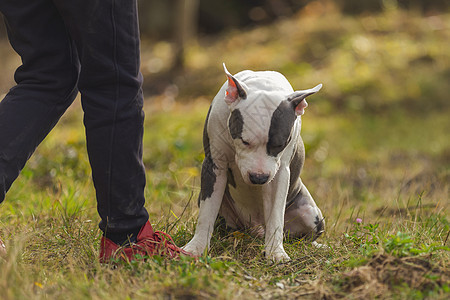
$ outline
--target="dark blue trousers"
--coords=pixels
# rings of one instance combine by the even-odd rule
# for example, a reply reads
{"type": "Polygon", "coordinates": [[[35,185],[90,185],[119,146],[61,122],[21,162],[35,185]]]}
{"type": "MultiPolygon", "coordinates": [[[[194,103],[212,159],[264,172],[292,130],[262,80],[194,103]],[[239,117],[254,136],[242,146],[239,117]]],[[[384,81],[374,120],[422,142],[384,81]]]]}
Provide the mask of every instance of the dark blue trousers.
{"type": "Polygon", "coordinates": [[[142,160],[143,114],[142,76],[140,72],[139,37],[136,0],[0,0],[0,11],[4,17],[11,45],[22,58],[22,64],[15,73],[16,84],[0,103],[0,202],[4,200],[6,193],[36,148],[54,126],[73,101],[79,91],[81,95],[88,152],[101,220],[100,227],[107,235],[134,232],[148,220],[148,214],[144,206],[145,171],[142,160]]]}

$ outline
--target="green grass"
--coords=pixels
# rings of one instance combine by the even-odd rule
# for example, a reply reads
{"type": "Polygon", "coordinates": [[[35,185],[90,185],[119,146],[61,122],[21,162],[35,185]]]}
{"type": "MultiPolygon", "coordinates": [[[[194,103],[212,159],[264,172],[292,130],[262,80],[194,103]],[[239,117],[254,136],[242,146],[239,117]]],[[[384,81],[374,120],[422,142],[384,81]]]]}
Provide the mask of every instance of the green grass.
{"type": "MultiPolygon", "coordinates": [[[[204,47],[193,47],[188,57],[187,79],[179,87],[178,101],[173,105],[165,96],[156,96],[147,100],[144,142],[144,159],[147,169],[146,206],[156,229],[168,231],[180,246],[190,240],[195,228],[200,167],[203,158],[202,130],[210,99],[224,80],[218,60],[227,60],[229,69],[250,68],[281,70],[298,89],[323,81],[325,90],[309,101],[310,105],[303,119],[302,133],[307,151],[306,163],[302,177],[326,218],[326,232],[319,241],[330,248],[317,249],[307,243],[295,241],[285,242],[285,248],[293,261],[283,264],[271,264],[262,257],[263,241],[242,232],[228,232],[217,229],[208,255],[198,260],[167,261],[156,258],[115,268],[98,264],[97,260],[100,235],[95,199],[85,147],[81,108],[77,102],[37,150],[0,207],[0,235],[7,245],[8,256],[0,262],[0,298],[5,299],[149,299],[210,299],[308,298],[391,299],[447,299],[450,294],[449,204],[450,172],[449,106],[448,101],[449,55],[444,46],[449,30],[430,30],[430,24],[446,26],[450,21],[448,13],[429,19],[410,12],[392,11],[379,15],[350,18],[334,13],[329,15],[329,22],[317,22],[320,16],[298,17],[269,26],[240,33],[232,32],[213,42],[205,42],[204,47]],[[245,41],[253,55],[238,51],[233,47],[245,41]],[[295,38],[286,46],[287,35],[293,33],[295,38]],[[300,24],[303,31],[294,31],[300,24]]],[[[144,58],[154,55],[150,50],[142,54],[144,58]]]]}

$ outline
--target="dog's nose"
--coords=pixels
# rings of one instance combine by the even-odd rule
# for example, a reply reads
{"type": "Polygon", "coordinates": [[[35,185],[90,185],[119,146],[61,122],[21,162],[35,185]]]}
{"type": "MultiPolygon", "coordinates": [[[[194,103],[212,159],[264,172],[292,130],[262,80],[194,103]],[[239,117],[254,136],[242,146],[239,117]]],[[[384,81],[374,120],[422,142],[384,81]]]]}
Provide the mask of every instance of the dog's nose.
{"type": "Polygon", "coordinates": [[[250,173],[249,172],[249,177],[250,181],[254,184],[259,184],[261,185],[267,182],[269,178],[269,176],[268,174],[250,173]]]}

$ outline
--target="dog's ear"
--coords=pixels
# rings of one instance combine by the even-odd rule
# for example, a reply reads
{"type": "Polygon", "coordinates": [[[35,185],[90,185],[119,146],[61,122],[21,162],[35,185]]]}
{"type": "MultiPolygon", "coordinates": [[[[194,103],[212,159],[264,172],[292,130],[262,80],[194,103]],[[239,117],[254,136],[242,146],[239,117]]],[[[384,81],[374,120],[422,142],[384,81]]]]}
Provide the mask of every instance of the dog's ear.
{"type": "Polygon", "coordinates": [[[322,84],[320,84],[315,87],[311,89],[299,91],[296,91],[292,94],[288,96],[287,101],[290,102],[297,116],[298,115],[302,115],[304,114],[304,110],[308,105],[305,98],[317,92],[322,88],[322,84]]]}
{"type": "Polygon", "coordinates": [[[228,86],[226,90],[225,101],[228,105],[230,105],[240,99],[242,99],[240,100],[246,99],[247,95],[245,90],[240,82],[234,77],[230,74],[225,65],[225,63],[223,63],[223,67],[228,80],[228,86]]]}

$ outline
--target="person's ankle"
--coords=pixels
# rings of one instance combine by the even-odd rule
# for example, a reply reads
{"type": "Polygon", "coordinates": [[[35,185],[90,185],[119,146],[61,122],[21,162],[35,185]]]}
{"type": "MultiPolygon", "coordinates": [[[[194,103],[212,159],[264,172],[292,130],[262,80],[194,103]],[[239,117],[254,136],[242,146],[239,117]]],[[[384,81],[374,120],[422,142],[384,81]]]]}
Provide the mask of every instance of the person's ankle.
{"type": "Polygon", "coordinates": [[[130,244],[138,242],[137,241],[137,237],[139,233],[141,228],[137,228],[131,232],[121,233],[105,233],[103,236],[107,238],[119,246],[126,246],[130,244]]]}

